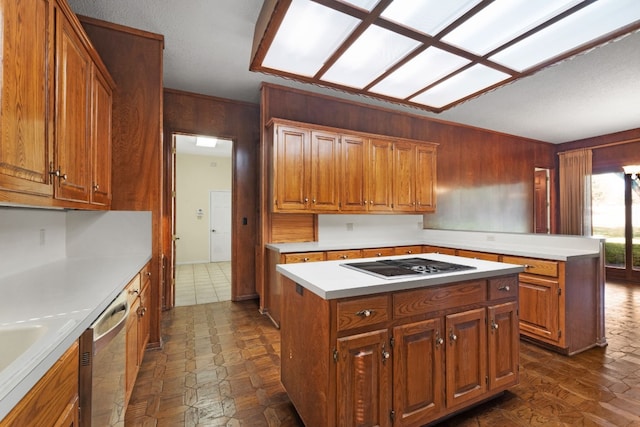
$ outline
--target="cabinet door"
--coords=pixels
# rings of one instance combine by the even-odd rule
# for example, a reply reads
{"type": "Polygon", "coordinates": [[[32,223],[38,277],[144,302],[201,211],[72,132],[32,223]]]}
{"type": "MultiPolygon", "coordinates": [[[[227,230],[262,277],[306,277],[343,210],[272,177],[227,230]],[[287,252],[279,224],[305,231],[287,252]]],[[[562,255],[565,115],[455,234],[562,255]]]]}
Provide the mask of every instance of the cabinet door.
{"type": "Polygon", "coordinates": [[[310,189],[311,203],[308,205],[311,210],[320,211],[337,211],[339,207],[338,173],[339,169],[339,135],[333,133],[312,131],[311,135],[310,152],[310,189]]]}
{"type": "Polygon", "coordinates": [[[444,343],[441,337],[442,325],[442,319],[438,318],[400,326],[393,328],[394,347],[393,366],[393,406],[396,414],[394,426],[422,425],[436,418],[443,407],[444,399],[444,369],[443,360],[444,343]]]}
{"type": "Polygon", "coordinates": [[[340,184],[341,192],[340,209],[343,211],[365,211],[367,198],[365,172],[367,169],[367,143],[365,139],[359,137],[343,135],[341,138],[341,177],[340,184]]]}
{"type": "Polygon", "coordinates": [[[142,363],[145,350],[149,339],[150,325],[150,318],[148,313],[150,304],[150,287],[148,282],[142,286],[142,290],[140,296],[140,303],[138,308],[136,311],[138,319],[137,338],[137,350],[138,352],[137,363],[139,367],[142,363]]]}
{"type": "Polygon", "coordinates": [[[309,178],[309,131],[293,127],[283,126],[276,126],[275,161],[274,171],[275,175],[275,204],[276,210],[304,210],[308,208],[309,196],[307,185],[309,178]]]}
{"type": "Polygon", "coordinates": [[[388,330],[385,329],[338,339],[337,348],[339,356],[337,371],[337,426],[368,426],[375,427],[390,426],[391,396],[391,362],[388,358],[388,330]]]}
{"type": "Polygon", "coordinates": [[[449,315],[445,317],[446,338],[446,383],[447,407],[452,407],[481,396],[487,390],[486,329],[486,316],[485,307],[460,313],[449,315]]]}
{"type": "Polygon", "coordinates": [[[518,383],[519,337],[519,333],[517,313],[517,302],[514,301],[489,307],[488,310],[489,326],[488,338],[489,382],[489,389],[504,388],[518,383]]]}
{"type": "Polygon", "coordinates": [[[415,193],[416,211],[433,212],[436,208],[436,196],[435,192],[436,182],[436,150],[432,147],[426,147],[418,144],[416,149],[415,193]]]}
{"type": "Polygon", "coordinates": [[[541,338],[552,343],[558,342],[560,338],[559,319],[559,289],[557,280],[548,279],[544,279],[530,275],[520,274],[519,279],[519,293],[520,333],[536,338],[541,338]]]}
{"type": "Polygon", "coordinates": [[[109,86],[94,66],[93,69],[92,87],[91,124],[92,179],[91,188],[91,203],[109,206],[111,198],[111,121],[112,99],[111,91],[109,86]]]}
{"type": "Polygon", "coordinates": [[[369,156],[369,169],[367,173],[368,203],[368,211],[393,211],[392,188],[393,160],[393,142],[384,140],[372,140],[370,141],[369,156]]]}
{"type": "Polygon", "coordinates": [[[55,179],[55,185],[54,196],[58,199],[85,202],[89,202],[91,175],[89,171],[90,159],[90,146],[89,129],[91,61],[87,52],[71,25],[62,12],[58,11],[57,16],[56,73],[56,128],[54,170],[58,171],[59,177],[55,179]]]}
{"type": "Polygon", "coordinates": [[[395,143],[393,150],[393,210],[400,212],[413,212],[416,210],[415,197],[416,149],[414,144],[408,143],[395,143]]]}
{"type": "Polygon", "coordinates": [[[42,195],[52,195],[52,190],[48,173],[51,159],[51,148],[52,128],[50,124],[53,99],[52,64],[53,52],[51,41],[53,34],[53,11],[51,2],[47,0],[35,0],[18,2],[14,0],[1,0],[0,5],[1,14],[0,21],[2,25],[0,46],[3,55],[0,85],[0,189],[42,195]]]}
{"type": "Polygon", "coordinates": [[[79,427],[79,413],[78,398],[77,394],[67,406],[56,422],[54,423],[54,427],[79,427]]]}

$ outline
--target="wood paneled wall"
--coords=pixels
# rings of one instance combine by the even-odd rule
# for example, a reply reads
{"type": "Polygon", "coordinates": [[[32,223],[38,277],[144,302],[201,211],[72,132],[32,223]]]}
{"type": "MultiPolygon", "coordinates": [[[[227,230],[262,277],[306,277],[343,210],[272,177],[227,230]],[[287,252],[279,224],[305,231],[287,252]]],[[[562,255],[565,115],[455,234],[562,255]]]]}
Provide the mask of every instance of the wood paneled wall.
{"type": "Polygon", "coordinates": [[[163,254],[161,221],[162,207],[162,104],[164,36],[85,17],[80,17],[82,24],[115,81],[117,86],[113,93],[112,136],[112,188],[113,194],[111,208],[115,210],[143,210],[152,212],[152,239],[150,325],[150,346],[160,346],[160,314],[162,305],[163,271],[163,254]]]}
{"type": "Polygon", "coordinates": [[[431,228],[519,232],[533,232],[534,168],[538,167],[553,169],[555,165],[555,149],[552,144],[471,127],[391,110],[366,105],[270,84],[262,84],[262,119],[265,123],[273,117],[360,131],[427,141],[438,143],[437,208],[436,213],[424,215],[424,226],[431,228]]]}
{"type": "MultiPolygon", "coordinates": [[[[258,166],[259,130],[259,105],[184,92],[168,89],[164,90],[164,133],[166,159],[170,159],[171,139],[173,133],[199,134],[233,138],[233,166],[232,189],[233,197],[232,222],[232,301],[256,298],[255,271],[256,236],[258,220],[258,166]]],[[[166,176],[165,185],[170,191],[170,180],[171,163],[165,162],[166,176]]],[[[167,215],[171,213],[170,206],[171,200],[169,196],[165,203],[167,215]]],[[[164,220],[169,231],[171,218],[167,216],[164,220]]],[[[167,245],[172,244],[169,237],[167,245]]]]}

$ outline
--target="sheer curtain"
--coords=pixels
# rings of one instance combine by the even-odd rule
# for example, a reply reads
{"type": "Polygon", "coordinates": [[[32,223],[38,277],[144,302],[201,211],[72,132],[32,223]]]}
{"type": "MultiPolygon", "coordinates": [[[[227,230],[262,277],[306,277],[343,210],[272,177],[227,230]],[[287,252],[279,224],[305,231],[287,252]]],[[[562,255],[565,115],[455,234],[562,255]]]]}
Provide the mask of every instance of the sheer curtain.
{"type": "Polygon", "coordinates": [[[592,164],[592,152],[589,148],[559,153],[560,217],[560,234],[592,236],[591,208],[591,186],[592,164]]]}

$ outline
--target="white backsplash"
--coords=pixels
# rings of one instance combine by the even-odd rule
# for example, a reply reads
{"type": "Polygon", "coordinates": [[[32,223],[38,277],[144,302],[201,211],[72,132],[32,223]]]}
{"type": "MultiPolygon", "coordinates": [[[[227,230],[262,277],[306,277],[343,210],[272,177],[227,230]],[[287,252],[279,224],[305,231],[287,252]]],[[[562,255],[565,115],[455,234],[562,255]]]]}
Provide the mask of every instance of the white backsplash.
{"type": "Polygon", "coordinates": [[[73,211],[8,207],[0,207],[0,278],[22,272],[39,266],[71,257],[125,255],[129,253],[151,253],[151,212],[111,211],[73,211]]]}
{"type": "Polygon", "coordinates": [[[0,278],[40,265],[62,259],[66,256],[65,242],[66,230],[66,211],[52,210],[0,207],[0,278]]]}
{"type": "Polygon", "coordinates": [[[423,225],[423,215],[318,215],[318,242],[343,242],[347,240],[353,242],[374,242],[384,240],[393,240],[402,239],[411,240],[421,236],[423,225]]]}

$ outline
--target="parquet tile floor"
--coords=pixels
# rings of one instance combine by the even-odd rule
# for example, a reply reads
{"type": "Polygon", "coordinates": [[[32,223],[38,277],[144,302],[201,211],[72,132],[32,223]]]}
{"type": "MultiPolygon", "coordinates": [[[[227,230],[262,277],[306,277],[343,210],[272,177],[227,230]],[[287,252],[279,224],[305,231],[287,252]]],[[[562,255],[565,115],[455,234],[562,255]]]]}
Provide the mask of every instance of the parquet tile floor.
{"type": "MultiPolygon", "coordinates": [[[[146,352],[126,416],[126,426],[303,426],[279,381],[279,334],[266,317],[259,315],[256,301],[234,303],[227,301],[177,308],[163,313],[162,332],[165,344],[161,350],[146,352]]],[[[609,346],[602,348],[595,348],[570,358],[521,341],[520,384],[499,397],[442,422],[441,426],[640,426],[640,286],[608,283],[606,287],[606,327],[609,346]]]]}

